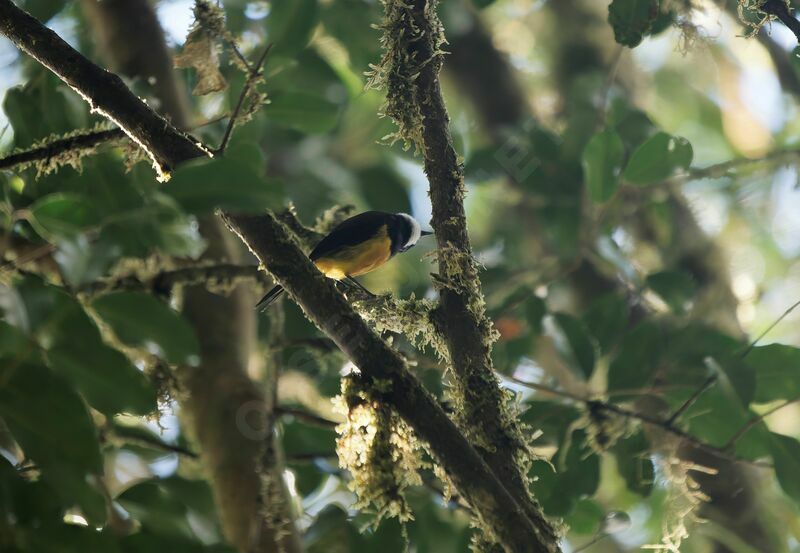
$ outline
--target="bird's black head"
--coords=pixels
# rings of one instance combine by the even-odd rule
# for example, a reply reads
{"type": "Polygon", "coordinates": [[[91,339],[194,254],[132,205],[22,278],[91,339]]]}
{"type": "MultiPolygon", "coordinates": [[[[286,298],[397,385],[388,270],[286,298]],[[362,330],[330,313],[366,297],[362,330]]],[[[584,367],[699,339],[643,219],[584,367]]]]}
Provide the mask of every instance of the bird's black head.
{"type": "Polygon", "coordinates": [[[392,247],[392,255],[407,251],[415,245],[421,236],[426,236],[433,233],[421,230],[419,223],[410,215],[403,213],[396,213],[393,218],[389,228],[392,247]]]}

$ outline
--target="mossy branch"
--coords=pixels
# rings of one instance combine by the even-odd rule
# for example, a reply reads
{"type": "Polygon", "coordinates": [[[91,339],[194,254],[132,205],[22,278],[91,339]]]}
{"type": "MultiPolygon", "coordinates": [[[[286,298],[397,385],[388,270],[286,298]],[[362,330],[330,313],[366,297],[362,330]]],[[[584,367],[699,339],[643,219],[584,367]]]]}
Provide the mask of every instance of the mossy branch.
{"type": "Polygon", "coordinates": [[[382,111],[398,125],[397,137],[414,144],[423,157],[425,170],[429,180],[433,214],[432,223],[437,238],[439,270],[436,280],[440,298],[437,329],[444,338],[455,378],[453,397],[459,422],[536,529],[537,550],[552,552],[559,550],[557,534],[529,493],[527,474],[529,459],[525,438],[511,406],[512,399],[501,388],[493,370],[491,354],[495,333],[485,311],[485,303],[469,238],[463,201],[465,192],[462,166],[455,151],[449,129],[449,119],[440,88],[439,78],[445,41],[442,25],[436,13],[436,0],[384,0],[385,12],[382,45],[385,51],[380,65],[375,67],[371,84],[387,88],[387,99],[382,111]]]}
{"type": "Polygon", "coordinates": [[[285,226],[270,214],[260,217],[225,215],[227,222],[305,312],[307,317],[332,339],[360,370],[363,377],[373,382],[387,383],[380,400],[392,405],[421,439],[425,440],[460,492],[478,514],[483,524],[493,532],[508,551],[525,551],[546,552],[557,551],[557,543],[542,543],[534,526],[505,487],[420,383],[408,370],[401,356],[382,340],[353,309],[332,282],[320,273],[297,246],[285,226]]]}
{"type": "Polygon", "coordinates": [[[188,136],[178,130],[129,90],[120,77],[94,64],[74,49],[56,34],[9,0],[0,0],[0,32],[7,37],[20,49],[48,68],[67,84],[89,104],[93,112],[98,112],[113,122],[148,154],[160,180],[167,180],[171,169],[179,163],[208,155],[208,151],[188,136]]]}
{"type": "Polygon", "coordinates": [[[127,135],[119,128],[113,129],[93,131],[82,131],[70,136],[45,141],[29,149],[12,153],[0,159],[0,169],[11,169],[22,170],[32,165],[36,167],[38,174],[46,174],[51,168],[59,166],[64,163],[70,163],[74,160],[78,161],[85,155],[93,153],[102,144],[123,139],[127,135]]]}

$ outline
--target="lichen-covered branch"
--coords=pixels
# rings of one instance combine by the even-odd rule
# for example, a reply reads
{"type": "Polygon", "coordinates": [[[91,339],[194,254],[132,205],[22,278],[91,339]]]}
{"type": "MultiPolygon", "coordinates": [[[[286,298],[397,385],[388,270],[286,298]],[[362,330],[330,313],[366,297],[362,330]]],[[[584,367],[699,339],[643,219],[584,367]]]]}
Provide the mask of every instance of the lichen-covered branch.
{"type": "Polygon", "coordinates": [[[424,158],[424,167],[429,180],[433,215],[431,223],[437,238],[439,271],[436,280],[440,298],[438,331],[444,336],[456,383],[452,391],[460,424],[535,527],[539,541],[557,550],[555,531],[529,494],[527,475],[529,454],[520,428],[515,418],[509,395],[500,387],[493,370],[490,350],[496,335],[487,316],[476,263],[472,254],[463,201],[465,191],[462,167],[453,145],[449,129],[449,119],[440,88],[439,73],[442,66],[443,29],[436,13],[437,2],[433,0],[386,0],[382,42],[385,52],[380,64],[374,68],[372,85],[386,87],[387,97],[383,110],[398,125],[397,138],[414,145],[424,158]]]}
{"type": "Polygon", "coordinates": [[[51,166],[57,166],[74,160],[78,160],[84,155],[92,153],[101,144],[122,139],[127,135],[120,129],[111,129],[107,130],[81,132],[65,137],[47,141],[27,150],[12,153],[0,159],[0,169],[15,169],[20,170],[32,165],[36,167],[39,174],[46,173],[51,166]]]}
{"type": "Polygon", "coordinates": [[[408,370],[403,359],[374,332],[336,289],[334,283],[322,275],[295,244],[285,226],[269,214],[261,217],[226,215],[227,222],[317,326],[330,337],[360,370],[362,376],[374,383],[381,383],[382,399],[392,405],[400,415],[429,446],[462,495],[479,515],[481,521],[509,551],[531,551],[545,553],[558,551],[556,537],[542,537],[505,487],[420,383],[408,370]]]}
{"type": "Polygon", "coordinates": [[[90,104],[91,109],[111,120],[148,154],[161,180],[168,180],[170,170],[177,164],[187,160],[208,155],[205,149],[190,138],[177,130],[128,89],[121,78],[92,63],[69,45],[54,32],[8,0],[0,0],[0,32],[7,37],[19,48],[48,68],[90,104]]]}
{"type": "Polygon", "coordinates": [[[792,31],[800,43],[800,21],[796,19],[787,1],[788,0],[763,0],[763,2],[756,2],[752,9],[762,12],[770,16],[778,19],[788,28],[792,31]]]}

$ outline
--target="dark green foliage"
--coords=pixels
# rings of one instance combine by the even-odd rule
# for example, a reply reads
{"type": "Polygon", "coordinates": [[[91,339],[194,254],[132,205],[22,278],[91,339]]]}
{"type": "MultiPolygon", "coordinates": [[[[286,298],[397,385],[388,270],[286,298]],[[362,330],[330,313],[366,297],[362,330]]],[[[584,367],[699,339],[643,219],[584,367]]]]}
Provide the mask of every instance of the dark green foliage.
{"type": "Polygon", "coordinates": [[[170,363],[195,365],[199,363],[199,346],[194,331],[188,323],[161,301],[148,294],[132,292],[116,292],[100,296],[92,302],[92,309],[111,327],[118,338],[128,346],[145,348],[170,363]]]}
{"type": "Polygon", "coordinates": [[[659,0],[612,0],[609,6],[608,20],[614,30],[615,39],[619,44],[633,48],[640,44],[645,35],[649,34],[658,16],[659,0]]]}

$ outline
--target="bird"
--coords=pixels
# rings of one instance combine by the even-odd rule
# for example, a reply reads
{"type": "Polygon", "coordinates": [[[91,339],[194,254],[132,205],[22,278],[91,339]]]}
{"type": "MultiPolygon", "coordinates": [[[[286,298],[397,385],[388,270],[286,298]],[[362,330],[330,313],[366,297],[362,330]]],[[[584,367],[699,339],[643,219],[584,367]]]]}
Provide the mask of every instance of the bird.
{"type": "MultiPolygon", "coordinates": [[[[391,213],[380,211],[366,211],[349,218],[340,223],[315,246],[309,256],[319,270],[329,278],[339,281],[345,281],[369,293],[354,277],[368,273],[380,267],[397,254],[404,252],[415,246],[421,237],[433,234],[429,231],[422,230],[420,225],[411,215],[404,213],[391,213]]],[[[282,286],[276,285],[255,305],[256,309],[263,311],[285,292],[282,286]]]]}

